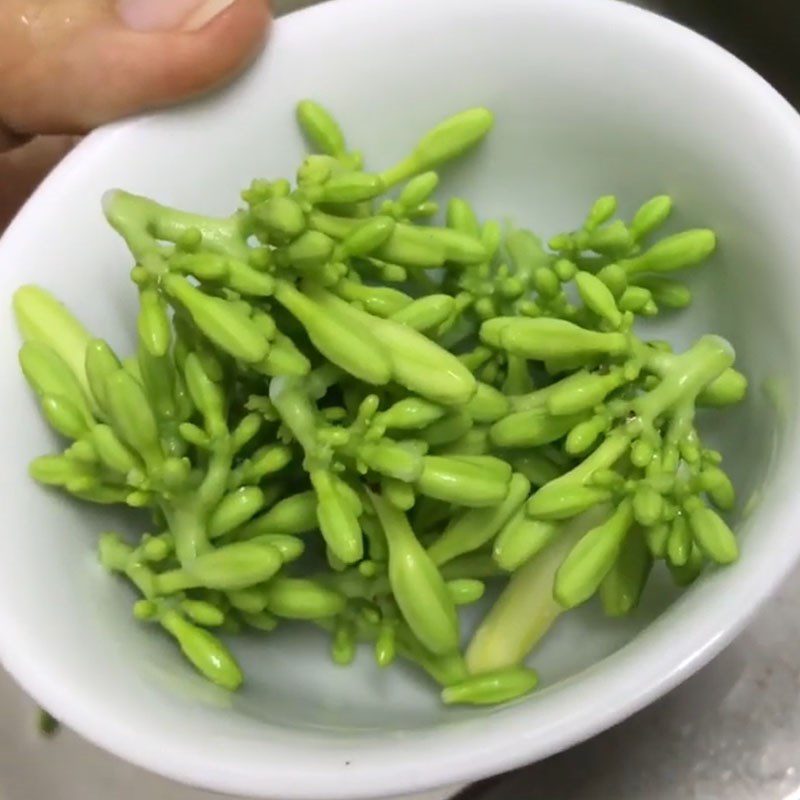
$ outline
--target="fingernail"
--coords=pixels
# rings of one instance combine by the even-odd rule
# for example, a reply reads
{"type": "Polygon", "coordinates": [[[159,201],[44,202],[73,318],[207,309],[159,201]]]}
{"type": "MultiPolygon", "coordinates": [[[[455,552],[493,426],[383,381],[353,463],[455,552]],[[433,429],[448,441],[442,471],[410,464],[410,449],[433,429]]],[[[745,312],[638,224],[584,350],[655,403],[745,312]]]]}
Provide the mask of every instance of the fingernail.
{"type": "Polygon", "coordinates": [[[117,0],[117,14],[127,27],[140,31],[158,31],[177,30],[190,31],[199,30],[232,5],[235,0],[117,0]]]}

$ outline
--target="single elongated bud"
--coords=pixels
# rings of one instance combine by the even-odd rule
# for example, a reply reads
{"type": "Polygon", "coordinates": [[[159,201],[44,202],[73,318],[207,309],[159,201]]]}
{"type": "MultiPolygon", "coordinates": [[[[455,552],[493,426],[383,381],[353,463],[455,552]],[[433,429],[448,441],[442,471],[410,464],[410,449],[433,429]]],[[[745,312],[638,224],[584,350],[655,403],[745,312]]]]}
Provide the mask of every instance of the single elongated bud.
{"type": "Polygon", "coordinates": [[[702,572],[704,565],[704,560],[702,552],[695,542],[692,548],[688,560],[685,565],[677,566],[671,563],[668,563],[669,570],[674,582],[677,586],[684,587],[693,583],[702,572]]]}
{"type": "Polygon", "coordinates": [[[359,448],[358,454],[360,459],[371,469],[381,474],[401,481],[412,482],[418,479],[423,469],[423,456],[420,449],[402,442],[396,443],[388,439],[384,439],[374,443],[366,443],[359,448]]]}
{"type": "Polygon", "coordinates": [[[247,486],[232,491],[223,498],[212,513],[208,523],[208,534],[212,539],[226,534],[242,525],[260,511],[264,503],[264,495],[262,490],[253,486],[247,486]]]}
{"type": "Polygon", "coordinates": [[[480,227],[475,214],[468,202],[460,198],[452,198],[449,202],[447,208],[447,226],[453,229],[472,236],[476,236],[480,235],[480,227]]]}
{"type": "Polygon", "coordinates": [[[137,322],[139,339],[151,356],[159,358],[165,356],[170,346],[171,340],[171,327],[165,302],[156,288],[143,288],[139,294],[140,307],[137,322]]]}
{"type": "Polygon", "coordinates": [[[29,473],[34,480],[46,485],[66,487],[77,481],[87,482],[91,486],[95,481],[97,476],[95,466],[73,460],[62,455],[57,456],[42,456],[35,459],[29,465],[29,473]]]}
{"type": "Polygon", "coordinates": [[[416,482],[418,490],[424,495],[457,505],[472,507],[492,506],[501,502],[506,496],[511,478],[511,467],[498,459],[486,456],[475,457],[479,461],[469,461],[462,457],[425,456],[423,472],[416,482]]]}
{"type": "Polygon", "coordinates": [[[511,318],[499,317],[483,323],[480,332],[481,340],[488,344],[527,358],[543,361],[586,355],[619,355],[625,353],[629,347],[627,337],[621,333],[601,333],[587,330],[565,320],[550,318],[511,318]]]}
{"type": "Polygon", "coordinates": [[[487,260],[487,253],[480,239],[448,228],[429,228],[420,227],[412,229],[415,236],[422,237],[441,244],[444,248],[445,260],[456,264],[467,265],[480,264],[487,260]]]}
{"type": "Polygon", "coordinates": [[[475,108],[454,115],[431,129],[418,143],[413,153],[415,173],[429,170],[444,162],[457,157],[482,140],[491,128],[494,121],[493,115],[486,108],[475,108]]]}
{"type": "Polygon", "coordinates": [[[296,537],[284,534],[274,533],[260,535],[251,540],[254,543],[268,545],[274,548],[279,552],[284,563],[289,563],[296,560],[302,555],[305,550],[305,545],[303,541],[296,537]]]}
{"type": "Polygon", "coordinates": [[[315,347],[330,361],[348,373],[370,384],[381,385],[388,382],[392,374],[392,366],[386,353],[363,326],[352,327],[287,282],[281,282],[276,289],[276,298],[303,326],[315,347]]]}
{"type": "Polygon", "coordinates": [[[330,550],[345,564],[355,563],[363,557],[363,537],[359,523],[358,516],[343,489],[343,483],[331,473],[324,470],[318,470],[311,473],[311,481],[317,496],[317,519],[320,530],[330,550]]]}
{"type": "Polygon", "coordinates": [[[346,172],[331,176],[321,187],[321,201],[328,203],[357,203],[373,199],[384,192],[386,188],[380,176],[361,172],[346,172]]]}
{"type": "Polygon", "coordinates": [[[382,624],[375,645],[375,660],[379,667],[386,667],[393,663],[396,655],[396,637],[395,626],[391,624],[382,624]]]}
{"type": "Polygon", "coordinates": [[[644,275],[636,279],[636,283],[649,291],[656,304],[661,307],[681,309],[690,305],[692,298],[692,291],[683,283],[656,275],[644,275]]]}
{"type": "Polygon", "coordinates": [[[654,525],[661,519],[664,507],[663,497],[653,487],[646,483],[641,483],[636,490],[633,496],[633,510],[635,518],[640,524],[646,527],[654,525]]]}
{"type": "Polygon", "coordinates": [[[619,307],[624,311],[638,313],[642,313],[649,304],[653,302],[653,298],[651,292],[643,286],[633,285],[629,285],[624,291],[619,299],[619,307]]]}
{"type": "Polygon", "coordinates": [[[255,412],[251,412],[243,417],[236,427],[232,432],[231,439],[232,448],[236,451],[238,451],[252,440],[262,428],[264,420],[262,415],[255,412]]]}
{"type": "Polygon", "coordinates": [[[524,667],[513,667],[470,677],[463,681],[445,687],[441,694],[442,701],[447,705],[459,704],[478,705],[495,705],[521,697],[533,691],[538,684],[538,676],[536,672],[524,667]]]}
{"type": "Polygon", "coordinates": [[[310,490],[292,495],[279,501],[267,511],[248,524],[242,535],[249,538],[268,533],[297,535],[317,529],[317,519],[316,515],[317,499],[314,491],[310,490]]]}
{"type": "Polygon", "coordinates": [[[267,609],[279,618],[317,620],[336,616],[343,612],[347,603],[344,596],[310,579],[279,577],[271,582],[266,588],[267,609]]]}
{"type": "Polygon", "coordinates": [[[85,371],[92,396],[98,407],[105,413],[107,409],[107,403],[106,382],[108,378],[122,368],[121,363],[108,344],[102,340],[94,339],[89,342],[86,348],[85,365],[85,371]]]}
{"type": "Polygon", "coordinates": [[[244,679],[241,669],[231,653],[220,640],[207,631],[187,621],[177,611],[168,611],[160,619],[161,624],[177,641],[182,652],[198,671],[215,684],[230,691],[235,691],[240,687],[244,679]]]}
{"type": "Polygon", "coordinates": [[[220,626],[224,623],[225,615],[219,608],[209,602],[187,599],[180,602],[180,610],[193,622],[204,627],[216,627],[220,626]]]}
{"type": "Polygon", "coordinates": [[[249,483],[256,483],[269,474],[279,471],[292,462],[293,454],[291,447],[281,444],[272,444],[261,447],[231,474],[241,481],[249,483]]]}
{"type": "Polygon", "coordinates": [[[412,226],[400,223],[396,225],[391,234],[372,254],[387,262],[407,267],[426,269],[442,267],[447,259],[445,243],[425,233],[429,229],[419,230],[412,226]]]}
{"type": "MultiPolygon", "coordinates": [[[[243,261],[228,258],[228,273],[226,281],[228,287],[246,297],[266,297],[271,296],[274,290],[275,280],[272,275],[256,270],[243,261]]],[[[253,319],[255,323],[255,314],[253,319]]]]}
{"type": "Polygon", "coordinates": [[[201,281],[222,281],[227,279],[229,274],[229,259],[219,254],[206,252],[194,253],[175,252],[169,256],[169,268],[187,275],[193,275],[201,281]]]}
{"type": "Polygon", "coordinates": [[[80,382],[68,364],[54,349],[40,342],[29,341],[24,343],[19,352],[19,362],[26,380],[40,398],[48,396],[61,398],[69,404],[81,418],[84,426],[93,424],[94,420],[87,396],[80,382]]]}
{"type": "Polygon", "coordinates": [[[408,209],[414,209],[424,202],[428,200],[438,186],[439,180],[438,175],[434,172],[430,171],[421,174],[411,179],[403,189],[398,197],[397,202],[404,207],[408,209]]]}
{"type": "Polygon", "coordinates": [[[505,245],[512,263],[517,274],[531,278],[542,268],[548,268],[550,264],[550,257],[546,252],[540,239],[530,231],[518,229],[508,233],[505,239],[505,245]]]}
{"type": "Polygon", "coordinates": [[[331,656],[334,663],[344,666],[351,664],[355,657],[356,653],[356,633],[354,624],[350,621],[345,619],[339,619],[335,627],[331,647],[331,656]]]}
{"type": "Polygon", "coordinates": [[[485,589],[485,585],[482,581],[475,579],[455,579],[447,582],[447,589],[452,599],[456,606],[467,605],[476,602],[483,596],[485,589]]]}
{"type": "Polygon", "coordinates": [[[156,420],[141,384],[126,371],[121,368],[106,381],[107,402],[111,425],[123,441],[142,457],[148,466],[158,465],[163,460],[163,455],[156,420]]]}
{"type": "Polygon", "coordinates": [[[637,606],[652,567],[652,558],[641,531],[634,528],[630,531],[623,544],[619,555],[613,566],[601,583],[599,593],[606,614],[614,617],[627,615],[637,606]]]}
{"type": "Polygon", "coordinates": [[[704,468],[700,476],[700,481],[701,485],[716,507],[724,511],[731,510],[735,504],[736,496],[735,490],[730,479],[724,471],[717,466],[712,465],[704,468]]]}
{"type": "Polygon", "coordinates": [[[496,421],[510,412],[510,402],[504,394],[490,385],[482,382],[478,382],[475,394],[467,404],[466,409],[474,421],[484,423],[496,421]]]}
{"type": "Polygon", "coordinates": [[[336,157],[342,156],[345,152],[345,139],[338,124],[329,112],[316,102],[309,100],[303,100],[297,106],[297,117],[300,127],[312,146],[322,153],[336,157]]]}
{"type": "Polygon", "coordinates": [[[565,441],[564,448],[569,455],[576,456],[580,455],[589,450],[595,443],[601,434],[605,432],[608,423],[605,417],[601,415],[598,415],[575,425],[569,432],[565,441]]]}
{"type": "Polygon", "coordinates": [[[50,293],[36,286],[26,285],[16,290],[13,296],[12,305],[19,331],[26,342],[34,342],[50,347],[68,366],[85,392],[90,392],[85,370],[86,349],[92,338],[80,322],[50,293]]]}
{"type": "Polygon", "coordinates": [[[612,195],[606,195],[598,198],[593,205],[588,214],[584,223],[584,230],[589,232],[593,231],[599,226],[608,221],[614,214],[617,208],[617,198],[612,195]]]}
{"type": "Polygon", "coordinates": [[[45,395],[41,400],[41,408],[49,424],[58,432],[67,438],[79,439],[89,432],[89,428],[78,408],[67,399],[56,395],[45,395]]]}
{"type": "Polygon", "coordinates": [[[424,333],[436,329],[450,318],[456,307],[456,300],[452,296],[441,294],[431,294],[415,300],[389,316],[392,320],[424,333]]]}
{"type": "Polygon", "coordinates": [[[626,224],[619,219],[609,224],[589,232],[586,238],[586,247],[595,252],[610,256],[617,254],[626,254],[630,251],[634,243],[626,224]]]}
{"type": "Polygon", "coordinates": [[[351,302],[357,302],[361,304],[365,311],[380,317],[389,317],[413,303],[412,298],[400,290],[385,286],[370,286],[344,279],[335,286],[334,291],[340,297],[351,302]]]}
{"type": "Polygon", "coordinates": [[[447,409],[439,404],[418,397],[409,397],[397,402],[376,416],[376,421],[387,430],[393,429],[400,430],[413,430],[423,428],[443,417],[447,413],[447,409]]]}
{"type": "Polygon", "coordinates": [[[534,450],[521,455],[511,455],[509,460],[513,467],[514,471],[519,472],[525,476],[533,486],[539,487],[561,476],[564,471],[559,465],[545,455],[534,450]]]}
{"type": "Polygon", "coordinates": [[[661,522],[653,526],[645,529],[644,535],[645,541],[649,550],[653,557],[658,559],[663,558],[667,555],[668,545],[672,528],[671,524],[667,522],[661,522]]]}
{"type": "Polygon", "coordinates": [[[361,225],[351,230],[344,238],[339,245],[340,251],[344,256],[365,256],[370,254],[378,248],[391,236],[396,224],[392,218],[387,216],[377,216],[364,221],[361,225]]]}
{"type": "Polygon", "coordinates": [[[573,415],[590,410],[602,403],[609,394],[627,382],[623,369],[613,369],[605,374],[593,373],[583,370],[554,385],[546,400],[547,409],[553,414],[562,415],[573,415]]]}
{"type": "Polygon", "coordinates": [[[624,540],[633,521],[633,512],[630,500],[624,499],[607,521],[594,528],[584,535],[572,549],[557,571],[553,590],[555,599],[566,608],[572,608],[588,600],[597,590],[600,584],[612,568],[619,556],[624,540]]]}
{"type": "Polygon", "coordinates": [[[520,508],[505,524],[499,532],[493,548],[493,557],[498,566],[507,571],[512,572],[520,567],[544,549],[558,534],[560,530],[559,523],[533,519],[527,515],[524,509],[520,508]]]}
{"type": "Polygon", "coordinates": [[[249,542],[237,542],[201,555],[183,565],[183,569],[203,587],[222,591],[244,589],[269,580],[278,572],[283,563],[279,552],[271,546],[249,542]]]}
{"type": "Polygon", "coordinates": [[[263,612],[266,607],[267,601],[265,588],[262,584],[243,589],[226,592],[226,596],[232,607],[247,614],[258,614],[263,612]]]}
{"type": "Polygon", "coordinates": [[[608,500],[610,496],[608,490],[587,486],[554,483],[541,487],[527,503],[527,513],[534,518],[544,520],[560,520],[567,519],[608,500]]]}
{"type": "Polygon", "coordinates": [[[739,551],[735,536],[723,519],[714,511],[706,506],[697,498],[691,498],[685,505],[690,528],[695,541],[704,553],[715,562],[723,565],[733,563],[738,559],[739,551]]]}
{"type": "Polygon", "coordinates": [[[709,407],[722,407],[740,402],[747,392],[748,380],[743,374],[732,368],[728,368],[713,381],[704,388],[697,398],[698,405],[709,407]]]}
{"type": "Polygon", "coordinates": [[[175,371],[172,359],[168,356],[157,357],[152,355],[144,345],[140,344],[138,356],[139,373],[149,401],[157,418],[161,420],[174,420],[177,414],[177,410],[175,398],[175,371]]]}
{"type": "Polygon", "coordinates": [[[255,219],[264,227],[271,242],[278,245],[286,244],[294,240],[303,233],[307,226],[305,214],[298,202],[288,197],[274,197],[256,206],[252,212],[255,219]]]}
{"type": "Polygon", "coordinates": [[[453,442],[461,438],[472,428],[473,422],[470,414],[464,409],[452,411],[420,432],[419,437],[431,447],[439,447],[453,442]]]}
{"type": "Polygon", "coordinates": [[[381,480],[381,492],[388,502],[403,511],[408,511],[414,506],[416,499],[413,486],[410,484],[394,478],[383,477],[381,480]]]}
{"type": "Polygon", "coordinates": [[[184,374],[188,391],[195,406],[207,420],[221,427],[224,423],[224,408],[225,398],[219,385],[210,378],[204,369],[198,356],[193,353],[187,357],[184,367],[184,374]]]}
{"type": "Polygon", "coordinates": [[[438,569],[416,538],[405,515],[378,496],[372,496],[372,502],[386,536],[389,550],[389,580],[395,600],[406,623],[417,638],[432,654],[443,654],[456,650],[459,644],[459,625],[454,602],[438,569]]]}
{"type": "Polygon", "coordinates": [[[713,231],[706,229],[696,229],[685,231],[662,239],[645,252],[635,257],[620,262],[630,276],[643,272],[669,272],[697,265],[710,256],[716,248],[716,237],[713,231]]]}
{"type": "Polygon", "coordinates": [[[276,333],[267,357],[259,364],[253,367],[258,371],[271,376],[280,376],[301,377],[307,375],[311,370],[311,365],[308,359],[289,338],[280,333],[276,333]]]}
{"type": "Polygon", "coordinates": [[[240,614],[243,622],[250,627],[262,632],[270,633],[278,626],[278,621],[276,617],[266,611],[262,611],[254,614],[245,612],[240,614]]]}
{"type": "Polygon", "coordinates": [[[139,458],[124,444],[110,426],[103,424],[98,424],[92,428],[91,438],[94,448],[102,462],[110,469],[126,476],[132,470],[141,469],[143,465],[139,458]]]}
{"type": "Polygon", "coordinates": [[[510,414],[492,425],[490,429],[491,440],[496,446],[513,448],[536,447],[556,441],[566,435],[572,428],[585,419],[586,414],[568,414],[556,416],[544,408],[536,408],[529,411],[523,411],[510,414]]]}
{"type": "Polygon", "coordinates": [[[285,249],[286,262],[300,272],[312,272],[327,263],[333,254],[334,246],[333,239],[320,232],[310,230],[302,234],[285,249]]]}
{"type": "Polygon", "coordinates": [[[265,358],[269,350],[269,342],[250,318],[240,311],[234,304],[221,298],[206,295],[191,284],[185,278],[175,275],[168,275],[163,278],[162,283],[169,295],[180,302],[186,309],[199,329],[218,347],[239,360],[250,363],[257,363],[265,358]]]}
{"type": "Polygon", "coordinates": [[[651,233],[665,222],[672,209],[672,201],[670,197],[665,195],[660,195],[652,198],[643,204],[636,212],[629,226],[630,233],[635,241],[639,241],[651,233]]]}
{"type": "Polygon", "coordinates": [[[576,274],[574,279],[580,295],[582,299],[588,308],[615,328],[619,328],[622,322],[622,315],[617,305],[615,297],[606,284],[593,274],[579,270],[576,274]]]}
{"type": "Polygon", "coordinates": [[[441,565],[463,554],[477,550],[492,540],[517,511],[521,508],[530,491],[530,482],[522,475],[517,473],[513,475],[509,484],[506,496],[499,505],[488,508],[474,508],[463,512],[453,518],[439,538],[428,549],[428,553],[435,564],[441,565]]]}
{"type": "Polygon", "coordinates": [[[628,284],[628,277],[626,272],[618,263],[611,263],[602,268],[597,274],[597,278],[610,290],[614,298],[620,298],[623,294],[628,284]]]}
{"type": "Polygon", "coordinates": [[[669,558],[669,562],[675,566],[682,566],[686,564],[690,557],[693,546],[692,535],[686,517],[682,514],[678,514],[671,524],[668,538],[665,553],[669,558]]]}

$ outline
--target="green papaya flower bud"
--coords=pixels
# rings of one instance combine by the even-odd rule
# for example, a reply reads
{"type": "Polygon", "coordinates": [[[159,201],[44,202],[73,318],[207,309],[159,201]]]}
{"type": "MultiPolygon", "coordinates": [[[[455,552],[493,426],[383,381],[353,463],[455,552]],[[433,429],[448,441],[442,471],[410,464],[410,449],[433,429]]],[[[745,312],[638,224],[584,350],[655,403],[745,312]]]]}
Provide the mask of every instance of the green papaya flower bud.
{"type": "Polygon", "coordinates": [[[697,265],[709,257],[716,249],[716,237],[713,231],[706,229],[696,229],[682,232],[662,239],[642,254],[620,262],[630,276],[643,272],[655,272],[659,273],[675,271],[697,265]]]}
{"type": "Polygon", "coordinates": [[[200,673],[217,685],[230,691],[235,691],[240,687],[244,679],[241,669],[228,649],[215,637],[207,631],[188,622],[177,611],[167,611],[160,619],[161,624],[176,640],[185,656],[200,673]]]}
{"type": "Polygon", "coordinates": [[[672,210],[672,201],[670,197],[665,195],[660,195],[652,198],[646,202],[638,209],[631,222],[629,228],[634,241],[640,241],[664,223],[672,210]]]}
{"type": "Polygon", "coordinates": [[[711,559],[719,564],[729,564],[734,562],[738,559],[739,551],[735,536],[730,528],[718,514],[706,506],[697,498],[691,498],[685,505],[689,524],[695,541],[705,554],[711,559]]]}
{"type": "Polygon", "coordinates": [[[624,499],[608,520],[587,532],[572,549],[557,571],[553,590],[555,599],[566,608],[572,608],[588,600],[596,591],[618,558],[626,536],[633,521],[633,510],[630,500],[624,499]]]}
{"type": "Polygon", "coordinates": [[[277,616],[290,619],[303,619],[314,620],[335,617],[344,611],[346,604],[344,596],[312,580],[299,578],[278,577],[266,587],[267,609],[277,616]]]}
{"type": "Polygon", "coordinates": [[[243,589],[267,581],[279,571],[283,563],[279,551],[268,545],[249,542],[237,542],[200,555],[183,565],[183,569],[203,587],[225,591],[243,589]]]}
{"type": "Polygon", "coordinates": [[[512,667],[470,677],[463,681],[444,688],[441,693],[442,701],[447,705],[459,704],[480,705],[492,705],[506,702],[523,696],[533,691],[538,684],[538,676],[536,672],[524,667],[512,667]]]}
{"type": "Polygon", "coordinates": [[[188,312],[197,326],[208,339],[235,358],[248,363],[256,363],[264,359],[269,350],[269,342],[250,318],[237,309],[232,303],[224,299],[207,295],[190,284],[185,278],[175,275],[166,275],[162,280],[162,284],[169,295],[179,302],[188,312]]]}
{"type": "Polygon", "coordinates": [[[156,288],[145,288],[139,291],[140,308],[137,320],[137,325],[140,341],[144,346],[149,354],[154,357],[163,357],[168,352],[171,342],[171,328],[166,304],[156,288]]]}
{"type": "Polygon", "coordinates": [[[303,132],[315,148],[321,152],[334,157],[339,157],[345,154],[345,142],[344,137],[338,124],[328,111],[316,102],[309,100],[304,100],[297,104],[297,118],[303,132]]]}
{"type": "Polygon", "coordinates": [[[575,276],[575,282],[581,297],[588,308],[611,325],[615,329],[619,328],[622,322],[622,315],[618,308],[614,295],[605,283],[593,274],[579,270],[575,276]]]}
{"type": "Polygon", "coordinates": [[[404,620],[417,638],[432,654],[443,654],[456,650],[459,644],[459,626],[454,602],[440,573],[429,556],[416,538],[404,514],[377,496],[372,496],[373,505],[386,535],[389,551],[389,578],[394,596],[404,620]]]}

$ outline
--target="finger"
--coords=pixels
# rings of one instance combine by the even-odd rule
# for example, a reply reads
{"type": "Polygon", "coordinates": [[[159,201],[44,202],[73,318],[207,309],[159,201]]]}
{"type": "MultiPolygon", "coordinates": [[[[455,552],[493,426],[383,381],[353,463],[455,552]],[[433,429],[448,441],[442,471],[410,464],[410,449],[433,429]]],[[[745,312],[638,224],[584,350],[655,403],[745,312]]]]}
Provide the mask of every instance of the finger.
{"type": "Polygon", "coordinates": [[[0,127],[18,134],[83,132],[105,122],[147,109],[177,102],[216,87],[243,69],[261,48],[270,18],[267,0],[1,0],[0,23],[0,127]]]}

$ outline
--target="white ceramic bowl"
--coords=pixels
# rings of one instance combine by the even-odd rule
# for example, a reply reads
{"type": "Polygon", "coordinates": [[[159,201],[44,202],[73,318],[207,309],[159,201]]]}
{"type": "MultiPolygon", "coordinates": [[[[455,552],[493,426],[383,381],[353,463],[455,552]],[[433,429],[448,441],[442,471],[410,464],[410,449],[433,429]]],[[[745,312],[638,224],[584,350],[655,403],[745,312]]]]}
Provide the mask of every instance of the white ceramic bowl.
{"type": "Polygon", "coordinates": [[[733,57],[691,32],[636,8],[604,0],[344,0],[296,14],[277,23],[267,54],[241,81],[221,95],[188,107],[114,125],[90,136],[42,186],[0,243],[0,378],[4,395],[0,423],[0,655],[5,666],[34,697],[81,734],[124,758],[181,781],[236,794],[282,798],[362,798],[474,779],[544,757],[614,724],[677,684],[723,648],[798,558],[800,443],[796,424],[800,293],[797,260],[800,249],[800,126],[797,115],[767,84],[733,57]],[[457,191],[475,199],[483,213],[502,214],[549,234],[574,223],[598,194],[618,193],[626,212],[651,194],[668,191],[677,201],[676,224],[712,225],[720,234],[720,255],[697,277],[694,309],[663,324],[682,342],[710,329],[731,338],[754,388],[744,406],[709,419],[710,435],[720,441],[749,510],[738,523],[743,545],[740,564],[709,576],[678,600],[656,584],[649,589],[640,612],[625,622],[605,621],[593,606],[567,616],[536,656],[545,688],[525,702],[489,711],[444,710],[430,685],[402,667],[379,674],[365,653],[351,670],[331,666],[323,639],[287,628],[266,642],[236,646],[251,679],[242,693],[231,698],[209,687],[185,666],[171,644],[130,619],[130,592],[98,569],[94,555],[95,534],[105,525],[118,526],[126,513],[96,513],[37,487],[26,476],[25,463],[54,444],[18,372],[10,296],[20,283],[37,282],[56,292],[97,332],[119,347],[132,340],[135,319],[127,253],[101,216],[100,196],[115,185],[203,212],[228,212],[251,177],[291,174],[303,149],[292,118],[294,102],[309,95],[330,106],[371,163],[384,164],[401,155],[421,131],[448,113],[479,103],[495,110],[498,122],[487,146],[448,172],[442,195],[457,191]]]}

